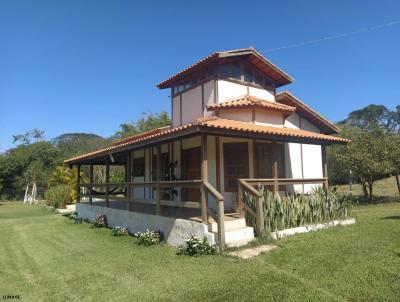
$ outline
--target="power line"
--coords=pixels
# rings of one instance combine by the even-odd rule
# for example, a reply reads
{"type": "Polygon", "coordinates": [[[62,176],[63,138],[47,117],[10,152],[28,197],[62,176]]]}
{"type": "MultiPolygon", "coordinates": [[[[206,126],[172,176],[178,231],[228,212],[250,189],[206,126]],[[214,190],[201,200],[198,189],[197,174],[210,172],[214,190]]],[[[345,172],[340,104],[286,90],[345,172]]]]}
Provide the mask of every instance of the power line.
{"type": "Polygon", "coordinates": [[[340,34],[336,35],[328,36],[317,39],[311,40],[290,44],[289,45],[280,47],[263,50],[259,51],[264,53],[268,52],[271,52],[279,50],[297,47],[306,45],[313,44],[325,41],[338,39],[350,36],[368,32],[400,24],[400,20],[396,21],[395,21],[370,27],[357,30],[340,34]]]}

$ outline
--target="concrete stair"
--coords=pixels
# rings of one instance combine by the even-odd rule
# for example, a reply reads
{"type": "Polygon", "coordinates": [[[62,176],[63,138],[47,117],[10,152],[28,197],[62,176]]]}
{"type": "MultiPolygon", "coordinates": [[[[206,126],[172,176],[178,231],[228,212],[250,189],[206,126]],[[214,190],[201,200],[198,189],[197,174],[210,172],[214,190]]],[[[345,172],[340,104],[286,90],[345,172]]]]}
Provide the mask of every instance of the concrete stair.
{"type": "MultiPolygon", "coordinates": [[[[246,244],[253,240],[254,240],[254,232],[253,227],[246,226],[245,218],[232,219],[234,218],[228,217],[231,219],[225,219],[225,242],[228,247],[241,246],[246,244]]],[[[209,231],[215,234],[215,238],[217,238],[218,227],[216,222],[212,222],[214,223],[209,224],[209,231]]]]}

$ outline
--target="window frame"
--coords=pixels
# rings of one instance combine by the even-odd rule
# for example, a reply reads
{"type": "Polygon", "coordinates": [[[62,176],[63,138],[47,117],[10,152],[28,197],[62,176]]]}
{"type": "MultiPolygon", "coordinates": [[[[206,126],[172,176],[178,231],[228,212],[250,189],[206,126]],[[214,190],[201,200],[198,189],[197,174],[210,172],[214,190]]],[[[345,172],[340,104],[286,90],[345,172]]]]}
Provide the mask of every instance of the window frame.
{"type": "Polygon", "coordinates": [[[226,142],[228,143],[223,143],[223,152],[224,174],[224,191],[227,192],[236,192],[237,190],[237,186],[233,187],[229,187],[229,182],[230,178],[234,178],[238,179],[242,178],[244,179],[249,178],[249,146],[248,142],[226,142]],[[234,154],[238,154],[237,151],[239,150],[233,150],[234,151],[233,153],[231,148],[229,151],[228,149],[233,147],[237,147],[241,146],[245,146],[243,150],[244,150],[246,156],[243,156],[245,161],[245,165],[244,166],[246,170],[243,174],[229,175],[228,174],[227,156],[234,154]]]}

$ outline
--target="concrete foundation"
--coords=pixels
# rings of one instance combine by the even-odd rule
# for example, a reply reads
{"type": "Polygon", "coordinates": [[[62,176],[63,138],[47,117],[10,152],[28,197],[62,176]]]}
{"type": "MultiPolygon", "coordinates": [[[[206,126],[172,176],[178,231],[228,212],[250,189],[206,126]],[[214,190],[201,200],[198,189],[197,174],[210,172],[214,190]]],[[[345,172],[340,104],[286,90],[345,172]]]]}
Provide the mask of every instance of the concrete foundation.
{"type": "Polygon", "coordinates": [[[345,226],[355,224],[356,220],[353,218],[347,218],[349,219],[341,220],[334,220],[330,222],[324,223],[315,224],[298,227],[283,230],[274,232],[271,233],[271,237],[276,240],[282,238],[289,236],[290,236],[301,233],[306,233],[325,229],[341,225],[341,226],[345,226]]]}
{"type": "Polygon", "coordinates": [[[206,236],[210,243],[215,243],[214,234],[209,232],[208,231],[208,226],[200,222],[183,219],[168,217],[154,215],[130,211],[91,205],[88,204],[78,203],[76,209],[78,217],[92,221],[96,218],[96,215],[102,214],[106,215],[108,224],[111,227],[127,227],[130,233],[143,232],[147,229],[160,231],[163,235],[163,239],[169,244],[176,246],[183,244],[192,234],[200,238],[206,236]]]}

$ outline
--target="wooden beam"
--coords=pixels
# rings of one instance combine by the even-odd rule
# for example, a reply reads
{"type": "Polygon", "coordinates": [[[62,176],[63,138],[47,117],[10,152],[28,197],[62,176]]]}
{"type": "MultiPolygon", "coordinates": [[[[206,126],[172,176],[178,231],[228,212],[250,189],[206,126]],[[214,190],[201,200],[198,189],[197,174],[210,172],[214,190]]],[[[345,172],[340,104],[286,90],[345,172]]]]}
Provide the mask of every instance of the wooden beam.
{"type": "Polygon", "coordinates": [[[156,201],[156,215],[160,215],[161,213],[161,203],[160,205],[161,197],[161,188],[160,184],[161,176],[161,144],[157,144],[157,148],[156,161],[157,159],[156,168],[157,179],[156,192],[157,196],[156,201]]]}
{"type": "Polygon", "coordinates": [[[93,187],[94,178],[93,177],[93,165],[91,162],[89,170],[89,180],[90,184],[89,191],[89,203],[92,204],[93,187]]]}
{"type": "Polygon", "coordinates": [[[110,171],[109,158],[107,158],[106,163],[105,176],[106,188],[105,186],[106,194],[106,207],[109,207],[109,187],[110,175],[110,171]]]}
{"type": "Polygon", "coordinates": [[[79,163],[77,166],[77,185],[76,189],[77,193],[77,203],[80,203],[80,182],[81,178],[80,177],[81,166],[79,163]]]}
{"type": "Polygon", "coordinates": [[[221,184],[220,165],[220,138],[217,134],[217,136],[215,136],[215,147],[216,173],[216,189],[219,191],[221,191],[221,184]]]}
{"type": "Polygon", "coordinates": [[[208,167],[207,146],[207,135],[203,133],[201,136],[201,178],[203,182],[202,186],[201,187],[201,195],[202,217],[202,222],[206,224],[208,224],[208,210],[207,212],[208,206],[208,193],[205,187],[204,186],[204,182],[208,182],[208,167]]]}
{"type": "Polygon", "coordinates": [[[132,167],[131,163],[132,153],[130,152],[129,151],[127,155],[126,172],[126,178],[127,186],[126,184],[127,200],[127,205],[128,211],[130,211],[132,206],[132,192],[130,184],[131,180],[131,174],[132,176],[131,170],[132,172],[132,167]]]}
{"type": "Polygon", "coordinates": [[[328,169],[327,165],[326,150],[326,146],[324,145],[321,146],[322,156],[322,164],[323,178],[325,178],[325,180],[323,183],[323,187],[326,191],[328,188],[328,184],[329,186],[328,179],[328,169]]]}
{"type": "Polygon", "coordinates": [[[261,197],[257,197],[256,202],[256,232],[258,236],[262,236],[264,232],[264,222],[263,203],[263,196],[259,196],[261,197]]]}
{"type": "Polygon", "coordinates": [[[278,153],[278,149],[275,143],[272,144],[273,153],[272,160],[273,160],[272,167],[272,177],[274,180],[273,190],[273,194],[275,194],[279,192],[278,175],[278,164],[277,160],[278,156],[277,151],[278,153]]]}
{"type": "Polygon", "coordinates": [[[223,200],[219,200],[218,202],[217,200],[217,216],[218,234],[218,238],[219,252],[221,252],[224,250],[225,246],[225,235],[224,216],[224,204],[223,200]]]}

